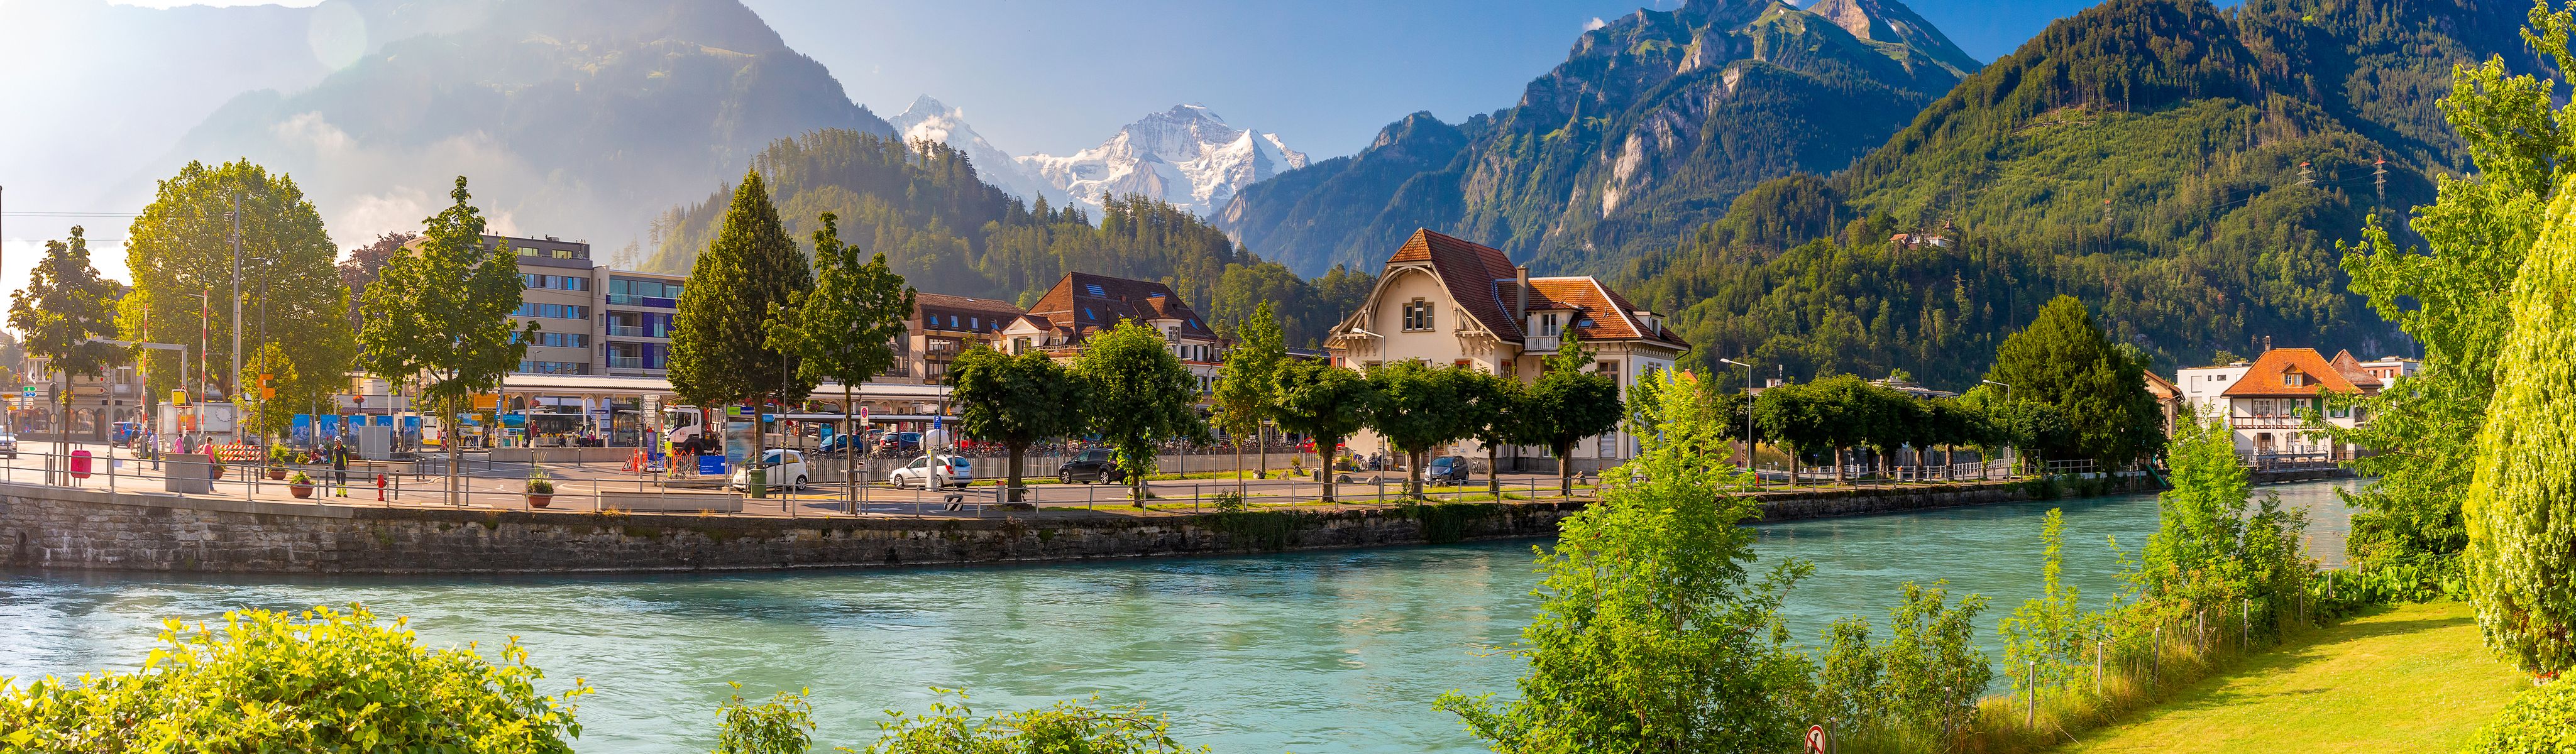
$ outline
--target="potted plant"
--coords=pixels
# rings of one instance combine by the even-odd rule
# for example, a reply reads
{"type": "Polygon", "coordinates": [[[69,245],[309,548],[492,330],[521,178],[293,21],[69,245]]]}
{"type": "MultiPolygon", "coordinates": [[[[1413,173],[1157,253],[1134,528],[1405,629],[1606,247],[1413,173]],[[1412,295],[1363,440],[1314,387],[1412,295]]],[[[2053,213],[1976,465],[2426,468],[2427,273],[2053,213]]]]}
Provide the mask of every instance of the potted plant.
{"type": "Polygon", "coordinates": [[[543,508],[548,506],[554,491],[551,481],[539,476],[532,476],[525,484],[525,495],[527,503],[534,508],[543,508]]]}
{"type": "Polygon", "coordinates": [[[289,491],[295,498],[302,499],[310,498],[313,493],[314,486],[313,481],[307,474],[301,471],[296,471],[288,481],[289,491]]]}
{"type": "Polygon", "coordinates": [[[267,477],[271,480],[282,480],[287,478],[287,465],[295,463],[298,456],[293,450],[282,445],[272,445],[267,452],[269,466],[266,470],[267,477]]]}

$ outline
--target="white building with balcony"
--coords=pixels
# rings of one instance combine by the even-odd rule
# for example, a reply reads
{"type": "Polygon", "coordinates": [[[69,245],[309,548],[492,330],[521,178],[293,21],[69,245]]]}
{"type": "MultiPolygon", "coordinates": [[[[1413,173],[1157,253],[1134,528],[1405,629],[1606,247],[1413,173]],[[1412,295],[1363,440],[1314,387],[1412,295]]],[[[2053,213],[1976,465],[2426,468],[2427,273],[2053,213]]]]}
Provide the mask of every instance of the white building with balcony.
{"type": "MultiPolygon", "coordinates": [[[[1546,358],[1556,352],[1566,332],[1574,331],[1594,354],[1592,370],[1612,376],[1624,391],[1642,375],[1670,368],[1689,344],[1667,329],[1662,315],[1632,304],[1591,276],[1534,278],[1495,248],[1419,229],[1385,264],[1376,286],[1359,309],[1339,323],[1324,344],[1337,365],[1358,369],[1401,360],[1461,365],[1534,383],[1546,358]]],[[[1635,439],[1617,430],[1579,443],[1573,454],[1578,469],[1605,469],[1636,455],[1635,439]]],[[[1529,468],[1553,467],[1544,448],[1501,448],[1505,465],[1527,458],[1529,468]]],[[[1382,439],[1365,432],[1347,442],[1355,453],[1381,451],[1382,439]]],[[[1481,457],[1483,447],[1468,441],[1451,451],[1481,457]]]]}
{"type": "Polygon", "coordinates": [[[2267,457],[2294,456],[2322,460],[2344,460],[2362,451],[2349,443],[2336,443],[2310,425],[2306,417],[2312,412],[2329,425],[2344,428],[2362,427],[2369,419],[2364,407],[2334,408],[2329,399],[2336,395],[2373,395],[2421,367],[2415,359],[2387,357],[2365,363],[2345,351],[2330,359],[2309,348],[2275,348],[2250,361],[2178,370],[2174,379],[2187,412],[2200,417],[2221,417],[2233,432],[2238,454],[2259,460],[2267,457]]]}

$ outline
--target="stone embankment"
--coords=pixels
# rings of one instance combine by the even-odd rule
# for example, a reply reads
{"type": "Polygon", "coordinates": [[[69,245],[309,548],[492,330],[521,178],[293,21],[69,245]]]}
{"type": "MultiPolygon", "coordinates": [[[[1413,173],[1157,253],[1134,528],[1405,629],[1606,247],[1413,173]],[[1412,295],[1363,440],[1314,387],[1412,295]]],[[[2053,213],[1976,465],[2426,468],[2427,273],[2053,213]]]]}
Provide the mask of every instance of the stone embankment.
{"type": "MultiPolygon", "coordinates": [[[[709,571],[965,564],[1253,553],[1298,549],[1369,547],[1554,535],[1558,521],[1585,506],[1582,501],[1373,506],[1199,514],[1050,510],[978,517],[837,516],[797,518],[686,513],[508,511],[491,509],[274,503],[194,496],[0,484],[0,567],[239,573],[468,573],[709,571]]],[[[2024,500],[2058,493],[2036,485],[1992,483],[1829,491],[1787,490],[1758,492],[1769,521],[1901,511],[2024,500]]]]}

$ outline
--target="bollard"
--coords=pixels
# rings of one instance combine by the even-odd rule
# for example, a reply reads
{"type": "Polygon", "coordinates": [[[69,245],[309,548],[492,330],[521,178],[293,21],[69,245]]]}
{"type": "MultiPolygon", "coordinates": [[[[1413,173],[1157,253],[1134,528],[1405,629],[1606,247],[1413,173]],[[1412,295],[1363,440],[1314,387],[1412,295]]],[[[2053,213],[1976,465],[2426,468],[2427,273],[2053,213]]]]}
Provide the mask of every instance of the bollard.
{"type": "Polygon", "coordinates": [[[2025,680],[2028,692],[2028,704],[2026,716],[2026,728],[2035,728],[2036,718],[2036,697],[2038,690],[2036,682],[2036,660],[2029,662],[2026,667],[2025,680]]]}
{"type": "Polygon", "coordinates": [[[377,473],[374,481],[379,502],[387,502],[386,494],[387,482],[387,475],[382,473],[377,473]]]}

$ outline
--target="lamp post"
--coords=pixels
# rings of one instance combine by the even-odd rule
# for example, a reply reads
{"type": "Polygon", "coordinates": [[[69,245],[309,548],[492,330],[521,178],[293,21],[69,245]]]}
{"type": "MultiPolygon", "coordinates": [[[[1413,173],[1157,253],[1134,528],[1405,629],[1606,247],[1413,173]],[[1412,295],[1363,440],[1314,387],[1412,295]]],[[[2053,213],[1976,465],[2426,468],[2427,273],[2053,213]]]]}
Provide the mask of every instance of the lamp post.
{"type": "MultiPolygon", "coordinates": [[[[1746,398],[1743,407],[1746,421],[1745,428],[1745,469],[1751,473],[1754,468],[1754,454],[1753,427],[1751,381],[1753,366],[1750,364],[1720,357],[1717,361],[1726,364],[1744,367],[1746,378],[1742,391],[1746,398]]],[[[1758,474],[1756,478],[1758,484],[1758,474]]]]}
{"type": "MultiPolygon", "coordinates": [[[[2011,401],[2011,394],[2014,386],[1989,379],[1981,379],[1981,383],[2004,387],[2006,391],[2006,401],[2008,405],[2011,401]]],[[[2017,466],[2017,449],[2008,447],[2008,463],[2017,466]]]]}

